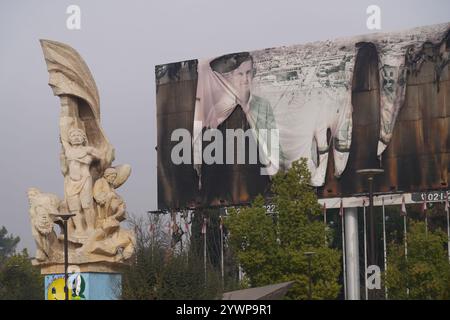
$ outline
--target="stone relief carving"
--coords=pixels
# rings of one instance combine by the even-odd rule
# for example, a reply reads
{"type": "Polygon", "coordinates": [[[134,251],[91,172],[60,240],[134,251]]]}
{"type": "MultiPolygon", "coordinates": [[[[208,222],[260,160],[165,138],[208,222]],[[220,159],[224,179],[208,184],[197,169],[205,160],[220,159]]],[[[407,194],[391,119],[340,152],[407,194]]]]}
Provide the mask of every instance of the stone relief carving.
{"type": "Polygon", "coordinates": [[[62,251],[61,243],[57,240],[57,235],[54,229],[54,225],[58,219],[56,216],[59,212],[61,202],[57,196],[53,194],[47,194],[41,193],[39,189],[35,188],[30,188],[28,191],[28,195],[30,207],[29,211],[32,229],[32,234],[35,239],[37,249],[36,252],[35,259],[40,262],[52,259],[57,255],[61,255],[62,251]]]}

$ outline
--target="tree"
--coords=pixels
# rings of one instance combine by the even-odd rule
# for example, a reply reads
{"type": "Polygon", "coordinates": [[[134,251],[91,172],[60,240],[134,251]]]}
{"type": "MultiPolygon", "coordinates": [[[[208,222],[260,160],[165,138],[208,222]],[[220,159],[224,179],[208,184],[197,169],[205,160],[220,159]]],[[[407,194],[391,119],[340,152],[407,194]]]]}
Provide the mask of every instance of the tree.
{"type": "Polygon", "coordinates": [[[158,217],[149,217],[148,221],[131,217],[130,222],[134,227],[137,236],[135,260],[122,270],[122,299],[140,299],[144,300],[151,299],[217,299],[221,294],[220,275],[208,261],[207,267],[207,282],[205,286],[203,256],[196,255],[196,250],[192,250],[179,252],[170,248],[170,241],[164,231],[162,219],[158,217]],[[150,223],[154,226],[150,233],[150,223]]]}
{"type": "Polygon", "coordinates": [[[305,252],[316,252],[312,257],[311,277],[312,281],[312,299],[336,299],[340,289],[338,278],[341,271],[340,258],[340,251],[330,248],[324,241],[326,234],[328,239],[332,238],[331,230],[326,230],[321,219],[321,209],[313,189],[309,184],[310,175],[305,158],[293,163],[291,169],[283,173],[279,173],[274,177],[272,185],[273,203],[276,209],[273,215],[268,215],[264,204],[264,200],[260,195],[255,199],[251,207],[238,210],[232,210],[225,223],[230,232],[230,245],[236,253],[238,259],[252,286],[260,286],[287,281],[296,281],[287,294],[287,299],[307,299],[309,278],[308,261],[305,252]]]}
{"type": "Polygon", "coordinates": [[[20,300],[24,299],[28,300],[43,299],[44,289],[44,278],[40,274],[40,270],[31,264],[31,260],[26,249],[19,253],[15,253],[16,247],[20,240],[20,238],[11,234],[8,236],[8,230],[3,226],[0,230],[0,300],[20,300]]]}
{"type": "Polygon", "coordinates": [[[8,236],[8,232],[6,228],[3,226],[0,230],[0,263],[6,258],[12,255],[15,251],[15,249],[20,240],[20,237],[14,237],[12,234],[8,236]]]}
{"type": "MultiPolygon", "coordinates": [[[[192,233],[190,239],[190,245],[189,252],[198,257],[203,261],[204,249],[204,237],[201,231],[204,220],[205,217],[207,223],[206,242],[206,251],[207,261],[211,264],[212,268],[218,272],[221,272],[221,249],[220,216],[225,216],[225,210],[217,208],[211,208],[207,209],[197,209],[193,215],[192,220],[192,233]]],[[[224,264],[224,291],[233,291],[239,289],[239,283],[238,279],[239,273],[238,266],[232,250],[227,245],[227,230],[226,226],[223,226],[224,264]]]]}
{"type": "Polygon", "coordinates": [[[216,299],[220,297],[221,289],[219,273],[214,269],[211,264],[207,264],[207,272],[206,274],[207,280],[205,285],[205,277],[203,260],[203,256],[190,255],[188,261],[185,253],[174,256],[169,263],[168,262],[160,275],[159,292],[159,299],[170,300],[170,299],[187,300],[216,299]]]}
{"type": "Polygon", "coordinates": [[[0,300],[39,300],[44,298],[44,278],[40,273],[39,269],[33,266],[32,265],[26,249],[24,249],[21,253],[13,255],[7,258],[2,266],[0,266],[0,300]]]}
{"type": "Polygon", "coordinates": [[[446,248],[447,240],[447,235],[440,230],[433,231],[432,228],[425,232],[425,222],[416,222],[410,220],[408,231],[408,255],[406,260],[404,252],[404,243],[390,243],[388,250],[388,267],[385,276],[386,285],[388,289],[390,299],[450,299],[450,265],[448,259],[446,248]],[[406,293],[409,288],[409,294],[406,293]]]}

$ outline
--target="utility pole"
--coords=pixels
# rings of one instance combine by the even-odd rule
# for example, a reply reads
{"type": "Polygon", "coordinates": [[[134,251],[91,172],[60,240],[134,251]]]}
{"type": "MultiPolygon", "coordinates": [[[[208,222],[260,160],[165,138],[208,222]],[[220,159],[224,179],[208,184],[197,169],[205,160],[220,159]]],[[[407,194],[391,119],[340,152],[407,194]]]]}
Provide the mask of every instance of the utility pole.
{"type": "Polygon", "coordinates": [[[55,215],[63,220],[64,246],[64,280],[65,278],[64,286],[65,300],[69,300],[68,289],[68,232],[67,223],[68,219],[76,215],[72,214],[68,213],[70,214],[61,214],[55,215]]]}
{"type": "MultiPolygon", "coordinates": [[[[369,208],[368,227],[369,231],[368,260],[368,265],[377,265],[377,242],[375,232],[375,219],[373,209],[373,181],[375,176],[384,173],[384,169],[374,168],[365,169],[357,170],[356,172],[361,175],[367,177],[369,188],[369,208]]],[[[367,282],[367,275],[365,275],[365,282],[367,282]]]]}

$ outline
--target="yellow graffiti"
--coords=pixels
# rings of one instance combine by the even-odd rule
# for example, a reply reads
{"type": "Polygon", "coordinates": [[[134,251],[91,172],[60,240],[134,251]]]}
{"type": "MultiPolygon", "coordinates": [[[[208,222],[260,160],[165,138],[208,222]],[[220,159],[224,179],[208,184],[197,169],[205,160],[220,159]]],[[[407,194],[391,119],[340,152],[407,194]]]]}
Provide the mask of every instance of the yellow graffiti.
{"type": "MultiPolygon", "coordinates": [[[[53,280],[51,284],[48,286],[47,293],[47,299],[50,300],[65,300],[64,286],[65,280],[64,282],[64,278],[58,278],[54,280],[53,280]]],[[[73,299],[72,294],[72,290],[68,290],[68,299],[71,300],[73,299]]]]}

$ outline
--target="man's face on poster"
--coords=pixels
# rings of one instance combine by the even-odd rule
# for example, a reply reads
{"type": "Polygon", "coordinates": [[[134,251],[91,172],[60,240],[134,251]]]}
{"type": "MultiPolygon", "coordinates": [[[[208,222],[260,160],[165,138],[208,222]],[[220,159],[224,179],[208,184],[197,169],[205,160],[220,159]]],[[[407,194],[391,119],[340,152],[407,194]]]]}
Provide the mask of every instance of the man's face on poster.
{"type": "Polygon", "coordinates": [[[253,78],[253,66],[251,60],[246,60],[236,69],[232,73],[232,83],[237,92],[239,98],[242,103],[245,104],[249,101],[250,96],[250,92],[253,78]]]}

